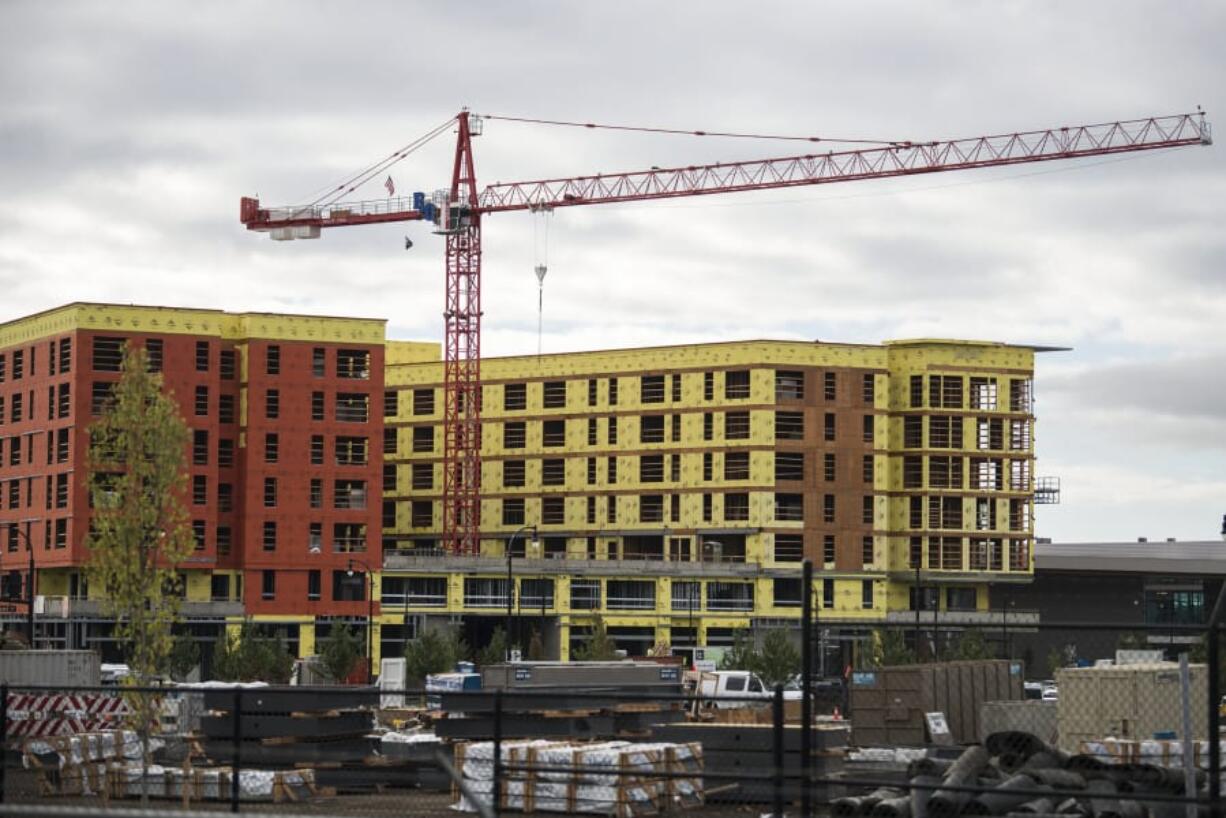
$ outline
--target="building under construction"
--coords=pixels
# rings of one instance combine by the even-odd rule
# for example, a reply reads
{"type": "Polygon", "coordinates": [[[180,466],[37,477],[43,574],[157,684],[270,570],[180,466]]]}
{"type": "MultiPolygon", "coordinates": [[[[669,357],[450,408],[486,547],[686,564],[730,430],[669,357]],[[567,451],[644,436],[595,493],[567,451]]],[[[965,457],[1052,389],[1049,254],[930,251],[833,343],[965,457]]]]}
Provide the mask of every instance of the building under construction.
{"type": "Polygon", "coordinates": [[[145,347],[176,397],[192,433],[187,500],[198,547],[183,569],[188,627],[205,646],[247,616],[271,627],[299,654],[308,656],[335,620],[373,627],[376,652],[396,653],[423,627],[457,624],[476,647],[508,619],[515,643],[537,633],[548,655],[564,659],[600,617],[617,644],[633,656],[667,644],[677,651],[730,644],[737,629],[786,625],[798,619],[802,599],[801,560],[814,562],[816,609],[832,645],[849,649],[868,622],[911,621],[915,610],[940,612],[946,623],[989,621],[987,585],[1029,581],[1032,570],[1034,479],[1033,347],[969,341],[915,340],[872,345],[755,341],[488,359],[483,362],[479,555],[452,555],[442,539],[443,369],[438,344],[385,341],[383,321],[88,304],[74,304],[0,325],[0,563],[9,626],[16,628],[33,596],[38,644],[113,650],[97,594],[84,579],[89,509],[84,456],[88,424],[104,405],[125,342],[145,347]],[[381,480],[383,503],[372,500],[381,480]]]}
{"type": "Polygon", "coordinates": [[[611,636],[633,656],[665,644],[676,650],[731,644],[737,629],[794,623],[802,605],[801,560],[815,564],[815,607],[835,646],[843,624],[862,636],[866,622],[912,621],[914,610],[950,612],[945,622],[988,622],[988,584],[1029,581],[1032,569],[1034,474],[1032,382],[1034,347],[947,340],[911,340],[874,346],[811,342],[753,341],[490,359],[483,361],[480,556],[450,556],[441,549],[442,363],[435,361],[402,362],[391,342],[385,379],[383,611],[386,620],[460,622],[477,642],[506,618],[510,576],[513,642],[540,633],[548,654],[564,658],[600,615],[611,636]]]}

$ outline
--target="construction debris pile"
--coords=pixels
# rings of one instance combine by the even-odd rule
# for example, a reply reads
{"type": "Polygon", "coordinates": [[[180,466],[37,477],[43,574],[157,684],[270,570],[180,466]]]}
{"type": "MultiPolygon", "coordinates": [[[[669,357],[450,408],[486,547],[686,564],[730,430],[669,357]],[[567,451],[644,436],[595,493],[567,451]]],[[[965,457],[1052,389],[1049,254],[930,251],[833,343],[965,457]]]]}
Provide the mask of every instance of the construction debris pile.
{"type": "MultiPolygon", "coordinates": [[[[668,810],[701,806],[704,802],[702,746],[696,743],[666,743],[634,744],[623,741],[593,743],[533,741],[502,742],[500,756],[504,769],[500,782],[499,800],[503,808],[527,812],[593,813],[620,818],[655,815],[668,810]]],[[[477,803],[490,804],[494,798],[493,742],[457,744],[454,763],[465,785],[455,790],[457,810],[470,812],[477,811],[477,803]]]]}
{"type": "MultiPolygon", "coordinates": [[[[927,757],[911,761],[907,769],[908,784],[879,788],[864,796],[838,798],[832,804],[832,815],[836,818],[871,816],[875,818],[953,818],[960,815],[1004,815],[1008,814],[1102,816],[1142,818],[1148,808],[1151,814],[1182,814],[1184,805],[1165,800],[1184,795],[1184,771],[1138,761],[1127,761],[1085,753],[1070,755],[1025,732],[1003,732],[990,735],[984,744],[969,746],[953,761],[927,757]]],[[[1202,770],[1195,773],[1195,786],[1203,791],[1207,778],[1202,770]]]]}

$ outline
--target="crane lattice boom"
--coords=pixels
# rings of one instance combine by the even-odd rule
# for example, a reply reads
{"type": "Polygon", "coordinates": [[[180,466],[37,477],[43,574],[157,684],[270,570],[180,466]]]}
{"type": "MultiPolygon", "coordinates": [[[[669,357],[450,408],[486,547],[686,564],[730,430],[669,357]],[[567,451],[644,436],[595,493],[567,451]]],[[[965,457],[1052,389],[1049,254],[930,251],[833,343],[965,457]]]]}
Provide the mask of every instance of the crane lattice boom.
{"type": "Polygon", "coordinates": [[[925,143],[908,143],[879,148],[802,155],[735,163],[721,163],[603,175],[487,185],[478,199],[481,212],[490,212],[609,203],[758,190],[990,167],[1211,143],[1209,127],[1194,113],[1129,121],[925,143]]]}

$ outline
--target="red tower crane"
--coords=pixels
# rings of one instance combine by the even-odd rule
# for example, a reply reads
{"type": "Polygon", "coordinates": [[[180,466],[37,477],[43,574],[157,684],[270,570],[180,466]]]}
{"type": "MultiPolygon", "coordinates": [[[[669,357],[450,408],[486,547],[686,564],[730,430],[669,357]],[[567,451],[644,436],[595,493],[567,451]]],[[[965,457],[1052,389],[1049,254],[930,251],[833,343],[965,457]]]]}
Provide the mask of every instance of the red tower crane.
{"type": "MultiPolygon", "coordinates": [[[[777,158],[495,184],[478,190],[471,138],[480,134],[481,119],[464,111],[384,162],[394,161],[454,124],[458,134],[449,192],[435,202],[418,193],[410,199],[316,203],[299,207],[264,209],[256,198],[241,199],[241,221],[251,230],[271,233],[273,239],[318,238],[322,228],[427,219],[435,222],[446,241],[444,452],[444,543],[453,554],[479,554],[481,255],[481,221],[484,214],[750,191],[1099,156],[1212,143],[1211,130],[1202,112],[943,141],[882,143],[880,147],[811,153],[777,158]]],[[[357,177],[366,181],[387,164],[376,165],[357,177]]],[[[352,192],[357,185],[345,184],[333,190],[336,195],[352,192]]]]}

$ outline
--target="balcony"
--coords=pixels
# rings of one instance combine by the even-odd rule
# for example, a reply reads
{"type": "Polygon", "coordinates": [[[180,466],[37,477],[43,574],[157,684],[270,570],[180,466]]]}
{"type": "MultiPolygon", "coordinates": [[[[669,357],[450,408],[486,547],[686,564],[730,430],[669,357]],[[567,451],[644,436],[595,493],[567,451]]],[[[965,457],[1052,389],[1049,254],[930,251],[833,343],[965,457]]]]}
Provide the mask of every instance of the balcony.
{"type": "MultiPolygon", "coordinates": [[[[632,559],[610,560],[571,559],[552,556],[548,558],[514,558],[515,573],[553,575],[563,574],[612,577],[621,576],[676,576],[691,577],[698,573],[708,578],[749,577],[777,575],[795,576],[796,566],[773,568],[744,562],[686,561],[669,561],[661,559],[632,559]]],[[[384,569],[390,571],[457,573],[506,573],[506,557],[477,557],[455,556],[437,548],[425,553],[410,551],[401,552],[387,551],[384,555],[384,569]]]]}
{"type": "Polygon", "coordinates": [[[339,536],[333,538],[333,553],[360,553],[366,551],[366,540],[365,536],[353,536],[351,537],[339,536]]]}
{"type": "MultiPolygon", "coordinates": [[[[84,617],[103,617],[107,615],[100,600],[72,599],[65,597],[45,597],[44,599],[59,601],[50,604],[49,613],[39,613],[38,602],[39,597],[36,597],[36,615],[54,618],[84,617]]],[[[183,601],[180,605],[180,613],[184,618],[212,618],[242,616],[244,612],[243,600],[213,600],[211,601],[183,601]]]]}
{"type": "MultiPolygon", "coordinates": [[[[1017,609],[1010,608],[1007,612],[1000,610],[943,610],[938,612],[923,610],[919,612],[919,621],[921,625],[977,625],[989,627],[1031,627],[1039,625],[1040,618],[1038,610],[1017,609]]],[[[915,624],[917,615],[915,610],[897,610],[886,612],[886,622],[897,624],[915,624]]]]}

